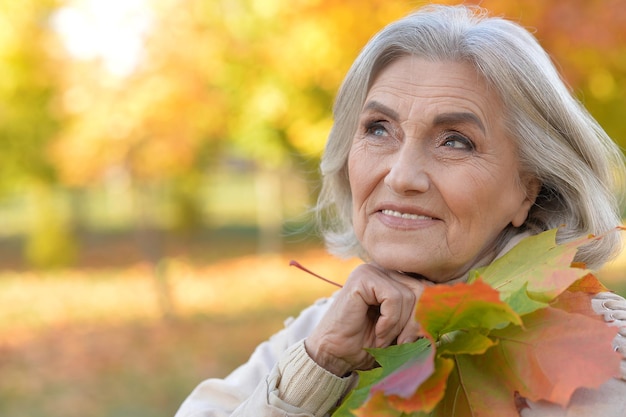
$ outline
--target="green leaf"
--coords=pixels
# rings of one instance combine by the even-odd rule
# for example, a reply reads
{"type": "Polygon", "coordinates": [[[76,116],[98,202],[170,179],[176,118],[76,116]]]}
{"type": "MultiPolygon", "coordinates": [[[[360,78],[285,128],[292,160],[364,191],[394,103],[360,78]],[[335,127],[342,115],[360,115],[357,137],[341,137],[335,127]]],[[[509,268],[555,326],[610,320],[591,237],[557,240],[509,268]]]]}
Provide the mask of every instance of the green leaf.
{"type": "Polygon", "coordinates": [[[381,367],[366,371],[358,371],[359,378],[359,382],[356,388],[350,392],[338,408],[332,413],[332,417],[355,417],[352,411],[361,407],[367,400],[370,396],[370,389],[373,384],[380,380],[383,370],[381,367]]]}
{"type": "Polygon", "coordinates": [[[488,337],[477,331],[473,330],[471,331],[459,331],[448,333],[442,337],[440,343],[437,347],[437,355],[443,355],[468,354],[481,354],[497,343],[488,337]]]}
{"type": "Polygon", "coordinates": [[[527,237],[521,241],[511,250],[488,266],[472,273],[468,282],[474,281],[480,278],[500,292],[502,300],[512,305],[518,313],[527,313],[543,307],[540,303],[533,306],[522,297],[524,286],[529,299],[543,303],[548,303],[565,290],[574,282],[589,273],[586,269],[570,267],[579,246],[588,242],[590,238],[585,238],[565,244],[556,245],[556,228],[537,235],[527,237]]]}
{"type": "Polygon", "coordinates": [[[372,348],[366,350],[372,355],[385,371],[382,375],[383,377],[388,375],[400,368],[407,362],[411,361],[415,361],[416,358],[431,354],[431,343],[429,340],[422,338],[415,342],[391,346],[384,348],[372,348]]]}
{"type": "Polygon", "coordinates": [[[411,396],[423,381],[425,381],[434,371],[434,350],[426,338],[413,343],[394,346],[392,349],[379,349],[375,352],[370,351],[383,368],[382,379],[371,387],[371,391],[373,394],[380,391],[387,395],[398,395],[405,398],[411,396]]]}
{"type": "Polygon", "coordinates": [[[511,306],[511,308],[521,316],[530,313],[539,309],[547,307],[549,304],[545,302],[538,301],[531,298],[530,297],[527,290],[527,283],[525,283],[516,290],[512,291],[506,300],[507,304],[511,306]]]}

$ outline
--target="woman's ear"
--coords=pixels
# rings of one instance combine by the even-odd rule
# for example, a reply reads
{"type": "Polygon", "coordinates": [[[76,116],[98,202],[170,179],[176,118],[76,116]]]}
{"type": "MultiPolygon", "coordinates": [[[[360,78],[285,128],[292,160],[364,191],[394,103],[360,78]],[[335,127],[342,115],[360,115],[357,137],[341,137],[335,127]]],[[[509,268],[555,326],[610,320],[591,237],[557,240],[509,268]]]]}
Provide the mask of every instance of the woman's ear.
{"type": "Polygon", "coordinates": [[[522,179],[524,188],[526,192],[525,197],[511,222],[514,227],[519,227],[523,225],[527,218],[530,210],[534,204],[542,186],[541,180],[533,176],[527,176],[527,179],[522,179]]]}

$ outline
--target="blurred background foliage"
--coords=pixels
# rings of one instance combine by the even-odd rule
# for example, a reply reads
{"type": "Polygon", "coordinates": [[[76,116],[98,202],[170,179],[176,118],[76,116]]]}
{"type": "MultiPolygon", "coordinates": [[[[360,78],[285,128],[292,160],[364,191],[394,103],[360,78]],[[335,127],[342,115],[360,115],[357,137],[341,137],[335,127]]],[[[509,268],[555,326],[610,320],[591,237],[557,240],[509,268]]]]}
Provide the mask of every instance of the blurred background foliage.
{"type": "MultiPolygon", "coordinates": [[[[386,23],[426,3],[413,0],[0,0],[0,306],[0,414],[8,416],[57,416],[170,415],[200,378],[224,374],[244,358],[252,347],[278,327],[283,318],[330,290],[295,286],[282,268],[288,261],[271,256],[306,255],[311,248],[320,249],[309,261],[335,280],[350,268],[326,257],[311,230],[306,210],[315,200],[319,182],[317,167],[330,126],[333,98],[348,67],[367,40],[386,23]],[[210,336],[217,332],[226,340],[238,340],[236,349],[210,336]],[[250,328],[251,311],[265,323],[250,328]],[[260,254],[234,264],[233,256],[260,254]]],[[[554,59],[574,92],[621,147],[626,148],[626,0],[471,0],[530,28],[554,59]]]]}
{"type": "MultiPolygon", "coordinates": [[[[317,187],[317,164],[331,123],[330,108],[340,81],[362,45],[382,25],[422,4],[416,1],[296,0],[286,3],[280,0],[141,0],[110,2],[94,0],[26,0],[18,2],[2,0],[0,12],[0,187],[1,237],[23,239],[22,254],[30,266],[46,267],[68,265],[80,256],[83,233],[135,230],[146,257],[155,261],[160,255],[157,231],[186,233],[232,225],[258,228],[261,250],[274,251],[280,248],[279,236],[286,219],[295,219],[313,202],[317,187]]],[[[626,111],[626,13],[623,0],[484,1],[478,2],[531,28],[556,61],[573,90],[619,144],[626,145],[626,125],[621,121],[626,111]]]]}

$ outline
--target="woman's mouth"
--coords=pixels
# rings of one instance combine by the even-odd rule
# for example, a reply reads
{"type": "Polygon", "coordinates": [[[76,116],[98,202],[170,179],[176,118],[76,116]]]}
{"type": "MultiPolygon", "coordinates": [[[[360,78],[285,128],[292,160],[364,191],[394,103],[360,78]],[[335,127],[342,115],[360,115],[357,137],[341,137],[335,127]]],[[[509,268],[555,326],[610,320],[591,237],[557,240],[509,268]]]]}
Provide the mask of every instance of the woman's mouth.
{"type": "Polygon", "coordinates": [[[433,220],[433,218],[428,216],[421,215],[410,213],[404,213],[394,210],[388,209],[384,209],[380,212],[385,215],[404,219],[417,220],[433,220]]]}

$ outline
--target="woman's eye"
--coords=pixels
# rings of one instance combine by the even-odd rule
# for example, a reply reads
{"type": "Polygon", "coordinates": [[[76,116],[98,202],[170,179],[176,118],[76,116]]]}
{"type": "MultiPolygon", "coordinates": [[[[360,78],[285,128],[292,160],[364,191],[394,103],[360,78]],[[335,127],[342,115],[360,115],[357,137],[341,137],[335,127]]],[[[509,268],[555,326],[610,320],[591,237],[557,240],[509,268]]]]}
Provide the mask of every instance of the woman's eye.
{"type": "Polygon", "coordinates": [[[466,149],[470,150],[474,148],[472,142],[466,137],[462,135],[458,134],[450,134],[445,137],[442,144],[443,146],[452,148],[457,149],[466,149]]]}
{"type": "Polygon", "coordinates": [[[380,123],[371,123],[373,124],[368,125],[366,130],[367,134],[375,136],[388,136],[388,132],[386,128],[380,123]]]}

